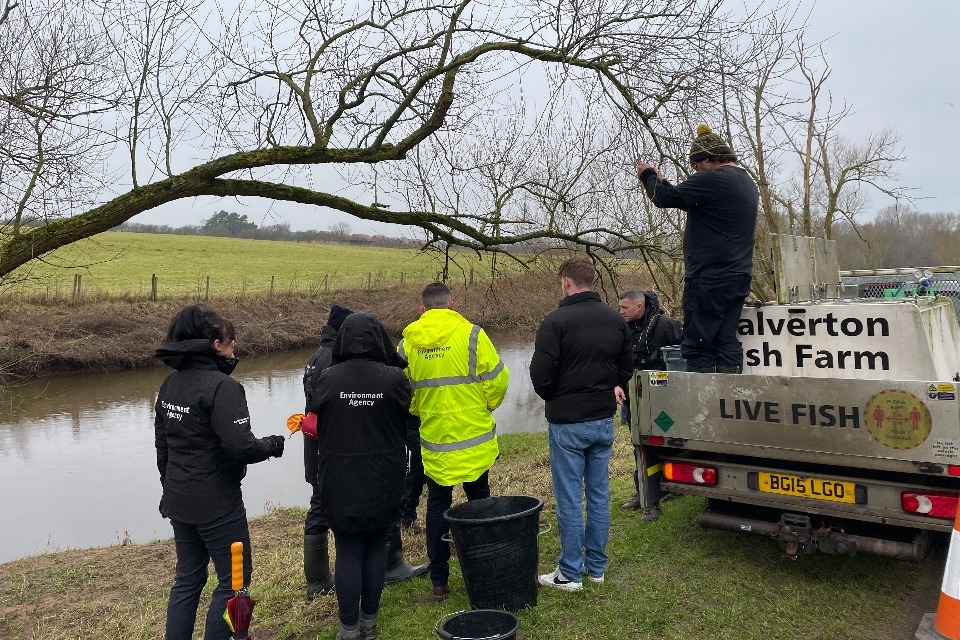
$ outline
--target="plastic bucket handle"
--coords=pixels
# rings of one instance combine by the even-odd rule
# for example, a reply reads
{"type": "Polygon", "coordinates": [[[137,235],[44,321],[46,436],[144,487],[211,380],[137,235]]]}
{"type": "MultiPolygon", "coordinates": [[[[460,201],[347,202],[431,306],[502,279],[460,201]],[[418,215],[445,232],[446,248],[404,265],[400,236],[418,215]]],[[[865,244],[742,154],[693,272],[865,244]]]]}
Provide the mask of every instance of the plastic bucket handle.
{"type": "Polygon", "coordinates": [[[547,533],[552,530],[552,526],[548,523],[540,523],[539,526],[540,530],[537,535],[539,537],[547,533]]]}
{"type": "Polygon", "coordinates": [[[447,632],[442,629],[443,623],[452,618],[458,615],[470,612],[467,610],[460,610],[447,615],[439,619],[435,626],[436,633],[444,640],[500,640],[504,637],[503,634],[498,634],[481,638],[477,638],[473,637],[469,638],[464,638],[459,636],[455,636],[447,632]]]}
{"type": "Polygon", "coordinates": [[[441,538],[442,541],[450,543],[453,543],[452,534],[448,530],[448,532],[442,535],[441,538]]]}

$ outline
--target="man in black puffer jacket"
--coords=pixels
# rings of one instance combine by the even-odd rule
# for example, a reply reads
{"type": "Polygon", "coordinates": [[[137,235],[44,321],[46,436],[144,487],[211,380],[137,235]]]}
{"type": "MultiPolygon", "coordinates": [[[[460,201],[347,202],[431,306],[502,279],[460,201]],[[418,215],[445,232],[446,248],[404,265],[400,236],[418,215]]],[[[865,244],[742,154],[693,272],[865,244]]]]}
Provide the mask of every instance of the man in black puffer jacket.
{"type": "Polygon", "coordinates": [[[406,429],[412,392],[410,384],[402,370],[387,363],[396,362],[396,352],[382,324],[372,314],[354,313],[344,321],[334,346],[332,365],[319,374],[315,404],[318,416],[319,474],[321,512],[334,533],[337,553],[335,577],[340,625],[337,640],[350,640],[375,637],[380,600],[387,566],[386,542],[389,529],[396,530],[404,484],[406,464],[406,429]]]}
{"type": "Polygon", "coordinates": [[[598,275],[590,260],[582,257],[569,259],[561,265],[559,272],[565,297],[558,308],[546,317],[538,330],[530,370],[534,391],[545,400],[551,471],[561,549],[557,570],[539,577],[540,584],[567,591],[580,591],[584,572],[593,582],[602,582],[607,564],[606,546],[609,533],[609,465],[614,437],[613,416],[616,410],[616,390],[626,385],[631,373],[629,330],[624,320],[590,288],[598,275]],[[586,526],[581,506],[586,495],[586,526]]]}

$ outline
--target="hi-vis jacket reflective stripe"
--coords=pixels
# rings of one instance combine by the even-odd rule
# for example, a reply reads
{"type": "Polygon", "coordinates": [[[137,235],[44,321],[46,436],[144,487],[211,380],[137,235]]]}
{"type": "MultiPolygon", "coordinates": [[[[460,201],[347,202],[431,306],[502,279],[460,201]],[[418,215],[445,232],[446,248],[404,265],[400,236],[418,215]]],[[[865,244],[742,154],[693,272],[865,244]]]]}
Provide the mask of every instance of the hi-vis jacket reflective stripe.
{"type": "Polygon", "coordinates": [[[421,449],[425,473],[437,483],[446,486],[475,480],[491,467],[499,452],[492,411],[501,404],[508,385],[509,373],[486,334],[480,327],[473,325],[457,312],[447,309],[432,309],[424,312],[419,320],[406,327],[397,350],[407,362],[407,371],[414,392],[410,412],[420,417],[421,449]]]}

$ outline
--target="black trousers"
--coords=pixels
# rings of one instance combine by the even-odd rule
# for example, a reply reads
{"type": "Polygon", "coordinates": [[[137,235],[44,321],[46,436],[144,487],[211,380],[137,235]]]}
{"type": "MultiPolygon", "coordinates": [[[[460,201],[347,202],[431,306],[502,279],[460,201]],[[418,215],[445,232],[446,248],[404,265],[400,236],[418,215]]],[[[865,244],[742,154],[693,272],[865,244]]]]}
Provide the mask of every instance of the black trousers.
{"type": "MultiPolygon", "coordinates": [[[[426,542],[430,576],[433,586],[447,585],[449,580],[449,567],[450,545],[441,538],[449,532],[449,526],[443,515],[452,505],[453,486],[442,486],[427,476],[428,495],[426,519],[426,542]]],[[[488,470],[475,481],[462,483],[468,501],[490,497],[488,470]]]]}
{"type": "Polygon", "coordinates": [[[382,531],[358,533],[334,533],[336,552],[334,577],[336,594],[338,603],[338,617],[343,626],[352,626],[358,623],[361,607],[367,616],[372,616],[379,611],[380,601],[384,585],[387,560],[386,547],[387,529],[382,531]]]}
{"type": "Polygon", "coordinates": [[[402,523],[407,524],[416,521],[416,512],[426,483],[419,441],[412,447],[408,447],[409,453],[409,467],[406,475],[404,496],[401,504],[400,519],[402,523]]]}
{"type": "Polygon", "coordinates": [[[742,345],[737,337],[737,330],[744,302],[750,291],[751,276],[747,274],[706,275],[685,279],[682,303],[684,327],[681,353],[686,360],[688,369],[714,367],[721,365],[742,367],[743,361],[742,345]]]}
{"type": "Polygon", "coordinates": [[[327,522],[321,512],[320,491],[320,484],[314,484],[309,507],[306,515],[304,531],[305,535],[317,535],[326,533],[329,529],[327,522]]]}
{"type": "Polygon", "coordinates": [[[210,523],[199,525],[189,524],[171,520],[177,556],[176,572],[168,603],[166,625],[166,640],[191,640],[193,634],[200,597],[208,576],[208,564],[212,559],[218,579],[206,617],[204,640],[228,640],[232,634],[223,618],[227,600],[234,594],[231,585],[231,558],[230,547],[233,542],[242,542],[244,546],[244,586],[249,585],[252,572],[252,560],[248,527],[245,510],[242,504],[225,516],[210,523]]]}

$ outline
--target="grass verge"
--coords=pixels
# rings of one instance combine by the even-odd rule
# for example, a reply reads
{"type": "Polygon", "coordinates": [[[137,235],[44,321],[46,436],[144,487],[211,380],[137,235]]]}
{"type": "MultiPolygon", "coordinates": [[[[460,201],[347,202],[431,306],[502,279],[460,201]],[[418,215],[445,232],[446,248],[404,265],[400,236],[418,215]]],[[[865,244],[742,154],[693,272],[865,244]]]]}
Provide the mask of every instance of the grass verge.
{"type": "MultiPolygon", "coordinates": [[[[641,524],[638,514],[617,508],[632,492],[632,450],[623,429],[619,431],[611,467],[612,530],[608,549],[610,563],[604,584],[585,583],[584,591],[574,594],[540,589],[538,606],[520,612],[520,640],[621,638],[679,640],[698,638],[808,640],[812,638],[892,640],[911,637],[922,613],[934,610],[939,583],[929,578],[942,573],[942,558],[931,557],[918,564],[869,557],[839,558],[823,555],[792,561],[784,558],[775,544],[765,539],[700,529],[695,520],[703,501],[688,497],[664,503],[661,520],[641,524]]],[[[147,640],[162,637],[166,597],[173,576],[174,552],[171,540],[145,544],[53,553],[0,565],[0,637],[36,640],[85,639],[147,640]]],[[[332,639],[337,627],[335,597],[323,597],[307,604],[301,566],[302,509],[280,509],[251,522],[255,570],[251,592],[258,601],[253,629],[256,639],[332,639]]],[[[456,561],[452,563],[452,596],[442,604],[432,603],[426,578],[384,589],[380,639],[385,640],[425,640],[437,638],[433,628],[444,615],[470,608],[456,561]]],[[[494,494],[537,495],[546,501],[541,520],[555,524],[545,433],[501,436],[502,455],[490,474],[494,494]]],[[[552,569],[559,546],[555,531],[541,537],[540,562],[543,573],[552,569]]],[[[424,535],[405,535],[407,559],[425,563],[424,535]]]]}

